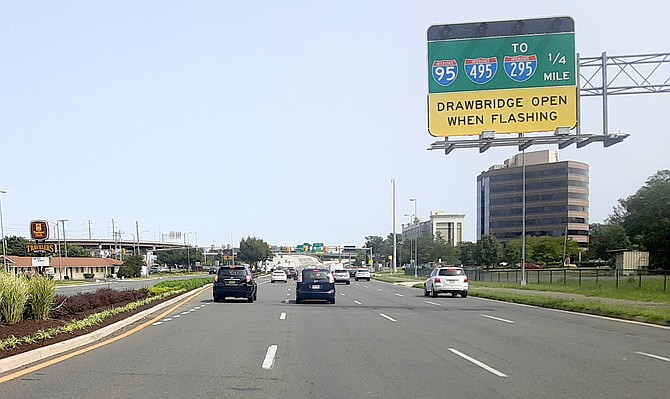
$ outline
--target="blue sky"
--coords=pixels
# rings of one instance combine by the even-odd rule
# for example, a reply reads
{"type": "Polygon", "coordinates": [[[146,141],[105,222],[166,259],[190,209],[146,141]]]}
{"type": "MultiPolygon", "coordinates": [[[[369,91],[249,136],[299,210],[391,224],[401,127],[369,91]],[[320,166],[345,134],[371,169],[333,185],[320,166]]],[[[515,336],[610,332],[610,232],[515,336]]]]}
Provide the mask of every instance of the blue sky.
{"type": "MultiPolygon", "coordinates": [[[[142,239],[157,239],[168,231],[194,232],[189,241],[204,246],[224,244],[254,235],[276,245],[321,242],[332,245],[363,244],[365,235],[385,236],[392,231],[391,178],[397,182],[397,231],[415,207],[408,198],[416,198],[420,217],[427,217],[431,210],[466,214],[465,239],[475,240],[477,174],[517,153],[515,147],[492,149],[482,154],[475,150],[458,150],[447,156],[438,151],[425,151],[435,139],[427,133],[426,30],[430,25],[571,15],[575,21],[576,50],[584,57],[670,52],[670,7],[662,1],[543,1],[471,1],[30,1],[0,2],[0,156],[2,204],[7,235],[27,235],[30,219],[67,219],[67,237],[88,237],[89,220],[93,237],[111,237],[112,220],[129,241],[138,221],[142,239]]],[[[603,222],[619,199],[634,194],[656,170],[670,168],[668,122],[669,94],[612,97],[609,109],[609,129],[632,134],[625,142],[606,149],[599,144],[559,151],[561,160],[582,160],[590,165],[590,222],[603,222]]],[[[583,99],[582,132],[601,132],[601,111],[599,99],[583,99]]]]}

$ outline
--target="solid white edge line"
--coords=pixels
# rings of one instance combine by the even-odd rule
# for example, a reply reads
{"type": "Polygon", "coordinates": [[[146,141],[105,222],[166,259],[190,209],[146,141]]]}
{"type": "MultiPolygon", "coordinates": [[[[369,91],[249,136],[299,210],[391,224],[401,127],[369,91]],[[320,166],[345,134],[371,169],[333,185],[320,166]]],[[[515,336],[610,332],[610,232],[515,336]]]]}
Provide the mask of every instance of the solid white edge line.
{"type": "Polygon", "coordinates": [[[453,348],[448,348],[448,350],[457,355],[490,372],[498,377],[507,378],[507,375],[469,356],[453,348]]]}
{"type": "Polygon", "coordinates": [[[268,370],[272,368],[274,363],[275,356],[277,351],[277,345],[271,345],[268,349],[264,360],[262,364],[262,368],[266,370],[268,370]]]}
{"type": "Polygon", "coordinates": [[[429,301],[424,301],[425,303],[437,306],[442,306],[442,304],[437,303],[429,301]]]}
{"type": "Polygon", "coordinates": [[[475,299],[517,306],[526,307],[568,314],[585,316],[588,317],[611,321],[620,322],[628,324],[632,324],[663,329],[670,330],[670,326],[666,326],[641,322],[632,320],[619,319],[611,317],[597,315],[585,313],[574,311],[569,311],[560,309],[546,308],[525,304],[504,301],[486,298],[478,297],[471,297],[475,299]]]}
{"type": "Polygon", "coordinates": [[[398,321],[382,313],[379,313],[380,316],[387,319],[388,320],[393,322],[397,322],[398,321]]]}
{"type": "Polygon", "coordinates": [[[282,312],[280,316],[280,320],[285,320],[286,318],[286,313],[284,312],[282,312]]]}
{"type": "Polygon", "coordinates": [[[492,316],[488,315],[481,314],[483,315],[480,316],[487,318],[503,322],[513,324],[516,322],[509,320],[492,316]]]}
{"type": "Polygon", "coordinates": [[[648,353],[635,351],[634,353],[644,356],[650,357],[656,359],[668,362],[670,362],[670,358],[663,357],[661,356],[648,353]]]}

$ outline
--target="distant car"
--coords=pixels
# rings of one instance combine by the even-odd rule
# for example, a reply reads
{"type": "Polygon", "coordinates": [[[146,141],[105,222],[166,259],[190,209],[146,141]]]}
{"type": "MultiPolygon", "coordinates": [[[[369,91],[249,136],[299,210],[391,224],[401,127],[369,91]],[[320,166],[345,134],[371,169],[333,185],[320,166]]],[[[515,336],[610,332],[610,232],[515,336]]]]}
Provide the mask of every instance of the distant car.
{"type": "Polygon", "coordinates": [[[209,274],[216,274],[217,270],[217,267],[210,267],[209,272],[209,274]]]}
{"type": "Polygon", "coordinates": [[[424,296],[428,296],[437,297],[439,293],[449,293],[454,296],[459,293],[462,298],[467,298],[469,284],[468,279],[463,269],[459,267],[443,267],[433,269],[430,275],[424,283],[423,288],[424,296]]]}
{"type": "MultiPolygon", "coordinates": [[[[525,269],[540,269],[543,267],[541,266],[536,264],[530,263],[525,263],[525,269]]],[[[521,268],[521,267],[520,263],[518,267],[521,268]]]]}
{"type": "Polygon", "coordinates": [[[283,270],[274,270],[271,275],[271,283],[273,283],[276,281],[281,281],[285,283],[287,283],[288,279],[288,277],[285,271],[283,270]]]}
{"type": "Polygon", "coordinates": [[[228,297],[246,298],[248,302],[253,303],[257,298],[257,285],[250,270],[247,266],[239,265],[232,265],[228,266],[219,267],[214,277],[213,290],[213,298],[215,302],[224,300],[228,297]]]}
{"type": "Polygon", "coordinates": [[[297,279],[298,275],[297,269],[295,267],[291,266],[290,266],[286,268],[287,274],[289,278],[297,279]]]}
{"type": "Polygon", "coordinates": [[[347,269],[348,273],[349,273],[350,277],[355,277],[355,275],[357,271],[357,269],[347,269]]]}
{"type": "Polygon", "coordinates": [[[158,267],[152,267],[149,269],[149,273],[151,274],[158,273],[159,271],[158,267]]]}
{"type": "Polygon", "coordinates": [[[368,281],[372,280],[371,279],[371,275],[369,270],[364,268],[360,268],[362,269],[358,269],[355,274],[355,280],[357,281],[360,279],[364,279],[368,281]]]}
{"type": "Polygon", "coordinates": [[[332,273],[335,283],[341,282],[343,283],[350,284],[350,275],[348,271],[343,269],[337,269],[332,272],[332,273]]]}
{"type": "Polygon", "coordinates": [[[332,304],[335,304],[335,281],[332,275],[328,269],[318,268],[306,268],[301,271],[298,276],[296,292],[296,303],[299,304],[306,300],[325,300],[332,304]]]}

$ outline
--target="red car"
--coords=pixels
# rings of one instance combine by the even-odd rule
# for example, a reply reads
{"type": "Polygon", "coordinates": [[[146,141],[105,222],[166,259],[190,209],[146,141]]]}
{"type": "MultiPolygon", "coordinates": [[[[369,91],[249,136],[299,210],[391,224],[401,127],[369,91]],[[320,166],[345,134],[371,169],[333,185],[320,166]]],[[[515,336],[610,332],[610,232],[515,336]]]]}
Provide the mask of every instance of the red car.
{"type": "Polygon", "coordinates": [[[539,265],[531,263],[525,263],[525,268],[526,270],[531,269],[540,269],[543,268],[539,265]]]}

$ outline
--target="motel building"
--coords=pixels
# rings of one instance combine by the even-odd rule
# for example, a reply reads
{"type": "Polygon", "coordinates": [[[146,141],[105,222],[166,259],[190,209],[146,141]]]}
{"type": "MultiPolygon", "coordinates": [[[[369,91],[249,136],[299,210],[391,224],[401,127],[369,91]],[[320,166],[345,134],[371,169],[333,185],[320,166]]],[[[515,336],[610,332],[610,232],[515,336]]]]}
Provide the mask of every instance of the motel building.
{"type": "Polygon", "coordinates": [[[66,280],[71,279],[75,280],[88,279],[101,279],[106,277],[115,275],[123,262],[112,258],[82,257],[35,257],[7,256],[6,259],[7,268],[10,273],[31,276],[42,274],[53,276],[55,280],[66,280]]]}

